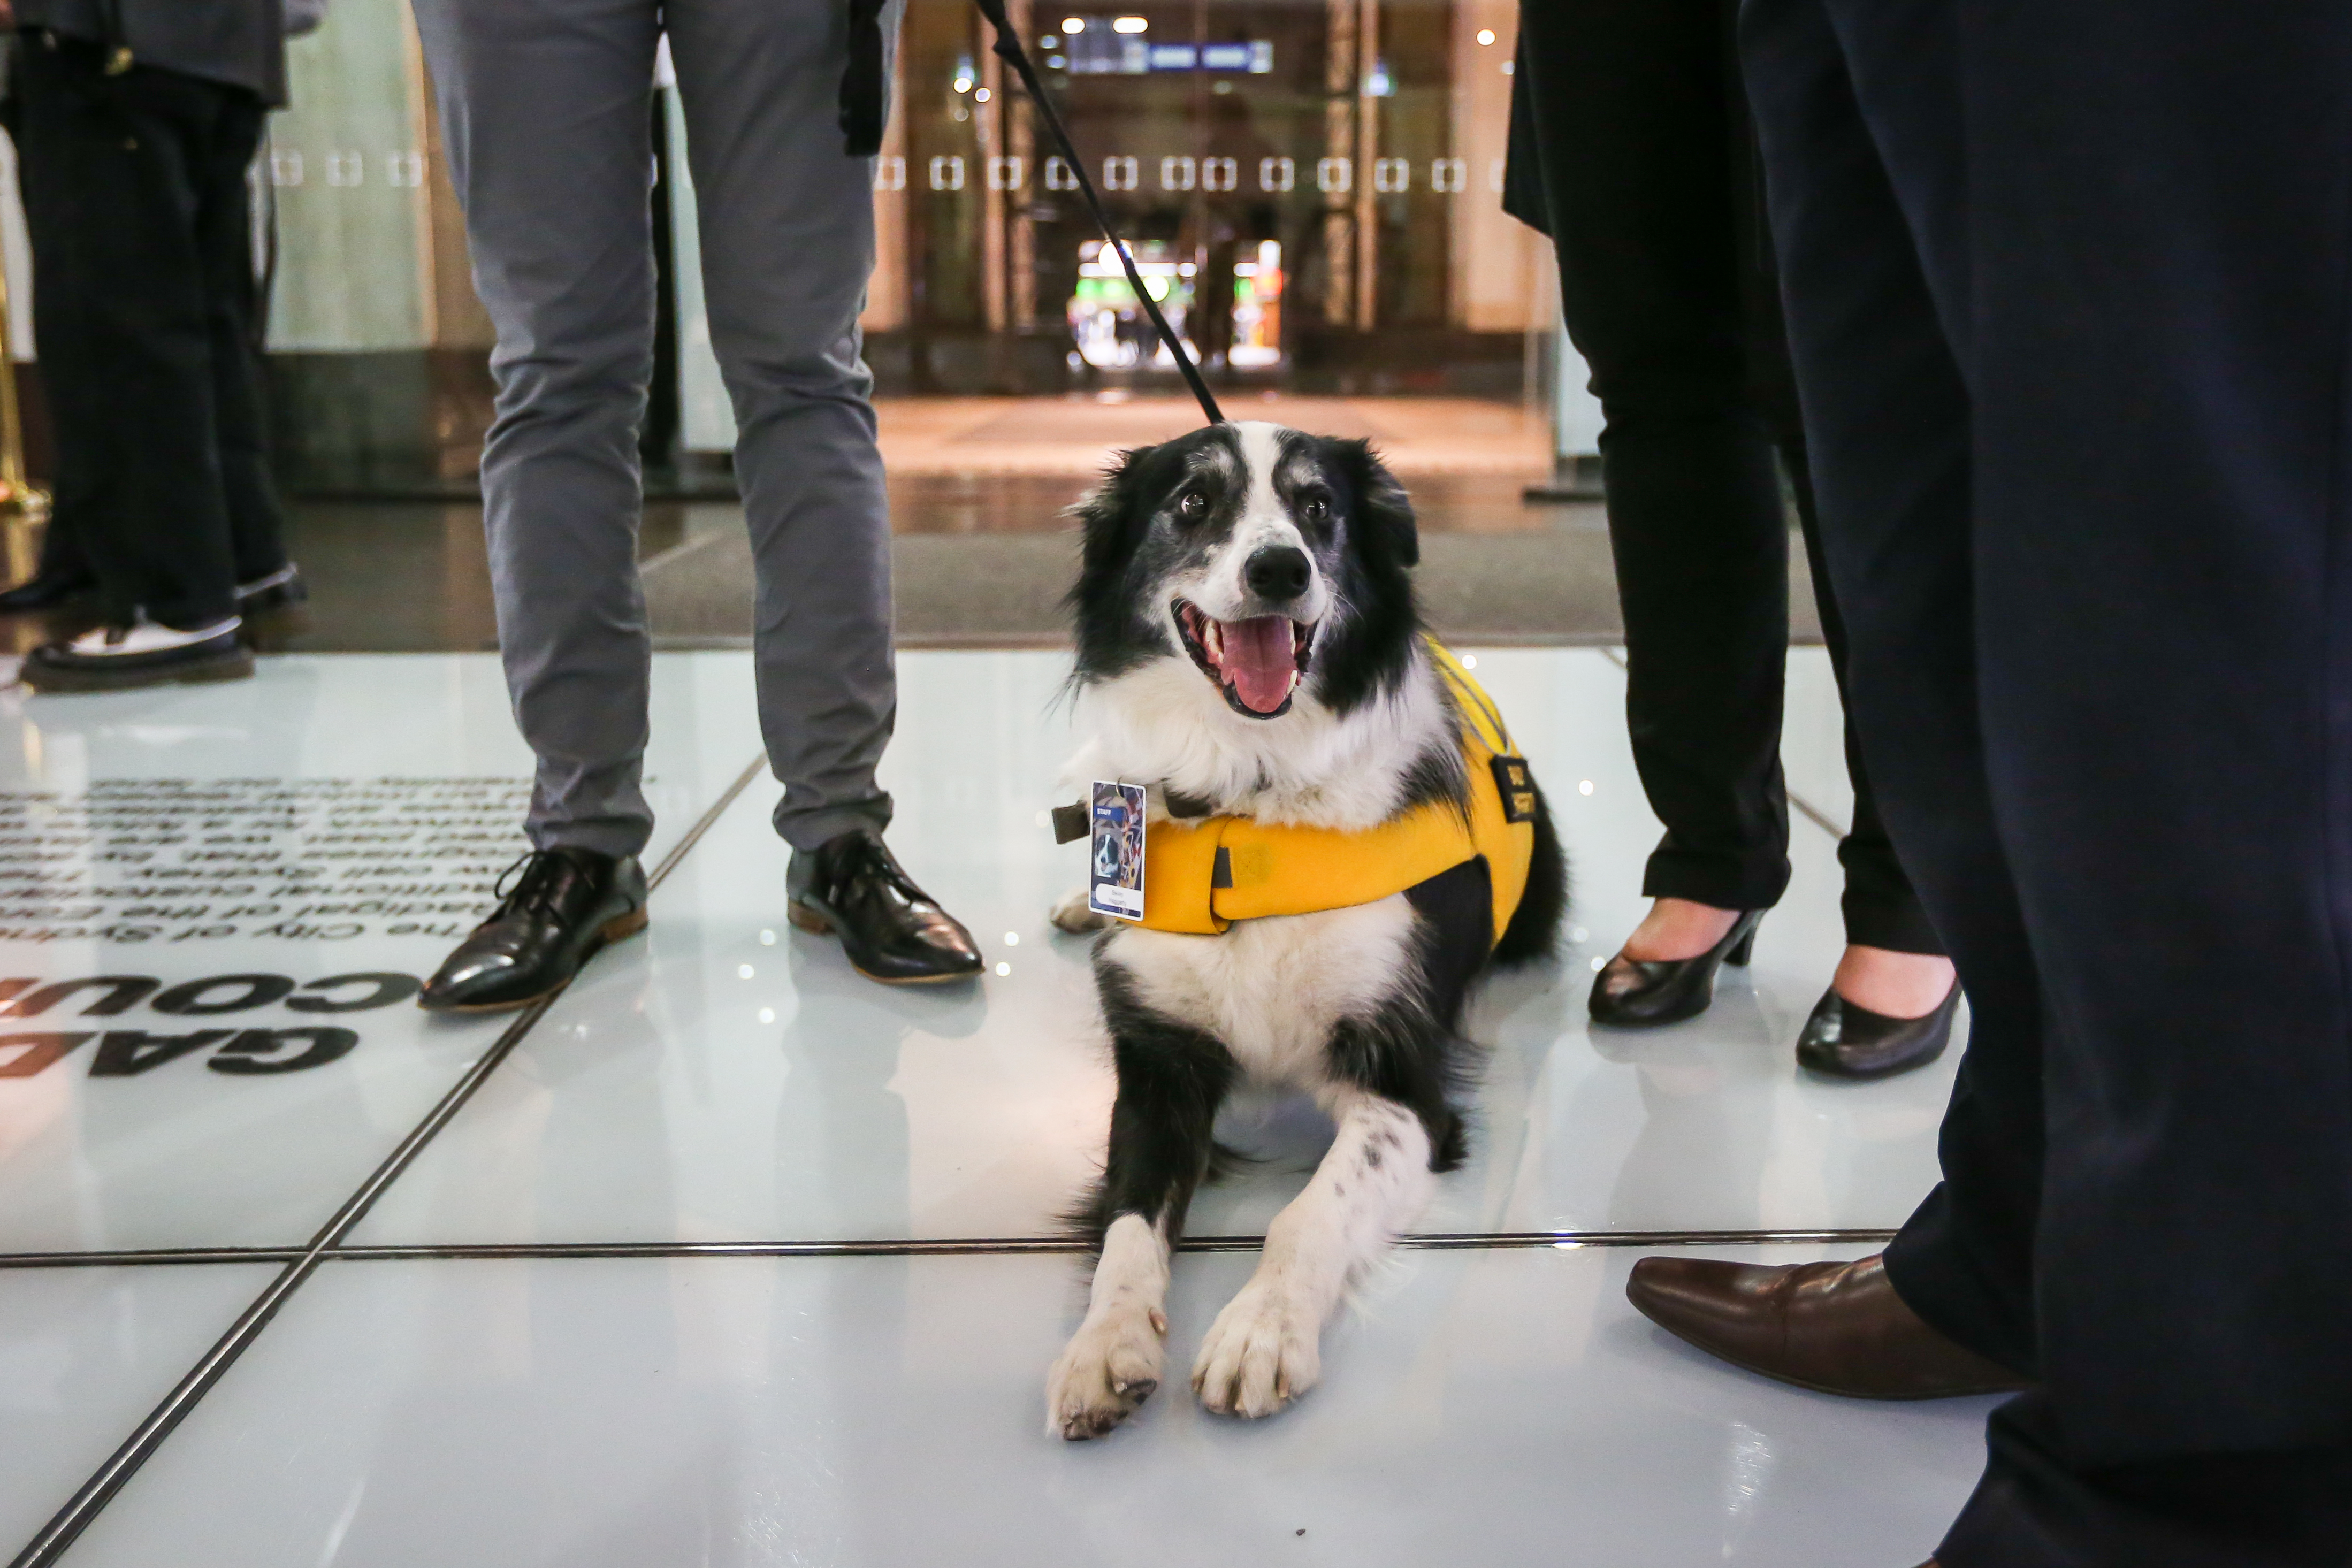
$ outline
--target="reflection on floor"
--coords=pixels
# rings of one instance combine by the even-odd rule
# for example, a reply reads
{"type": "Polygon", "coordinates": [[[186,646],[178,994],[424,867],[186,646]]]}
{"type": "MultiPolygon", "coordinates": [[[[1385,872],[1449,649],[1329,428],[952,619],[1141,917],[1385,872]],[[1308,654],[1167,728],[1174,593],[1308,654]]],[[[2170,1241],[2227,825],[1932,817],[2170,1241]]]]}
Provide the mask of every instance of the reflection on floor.
{"type": "MultiPolygon", "coordinates": [[[[908,653],[898,739],[887,760],[898,852],[982,936],[992,973],[971,991],[896,993],[857,979],[834,948],[789,929],[741,654],[661,654],[651,758],[661,874],[647,936],[607,954],[541,1017],[427,1019],[406,998],[516,846],[510,813],[526,765],[488,655],[279,657],[247,685],[99,698],[0,697],[0,1534],[28,1542],[133,1434],[139,1465],[62,1555],[68,1563],[507,1564],[1349,1562],[1916,1562],[1972,1482],[1984,1403],[1865,1407],[1778,1387],[1710,1364],[1641,1322],[1621,1294],[1635,1242],[1787,1260],[1864,1250],[1926,1192],[1951,1062],[1877,1085],[1806,1080],[1788,1049],[1837,951],[1833,838],[1801,821],[1790,894],[1706,1017],[1654,1035],[1593,1034],[1582,1018],[1592,964],[1634,918],[1640,862],[1654,834],[1623,742],[1622,671],[1600,651],[1482,649],[1475,656],[1556,801],[1577,878],[1570,944],[1556,960],[1489,987],[1474,1030],[1491,1047],[1471,1166],[1444,1180],[1421,1235],[1327,1342],[1325,1386],[1263,1426],[1205,1418],[1173,1378],[1129,1428],[1087,1448],[1043,1436],[1042,1373],[1083,1300],[1053,1218],[1097,1162],[1109,1091],[1081,946],[1053,936],[1043,913],[1082,868],[1040,823],[1066,739],[1053,653],[908,653]]],[[[1244,1255],[1328,1135],[1307,1106],[1235,1105],[1220,1134],[1264,1163],[1202,1195],[1171,1304],[1176,1366],[1248,1270],[1244,1255]]],[[[1818,653],[1796,654],[1789,771],[1811,812],[1836,821],[1836,707],[1818,653]]]]}

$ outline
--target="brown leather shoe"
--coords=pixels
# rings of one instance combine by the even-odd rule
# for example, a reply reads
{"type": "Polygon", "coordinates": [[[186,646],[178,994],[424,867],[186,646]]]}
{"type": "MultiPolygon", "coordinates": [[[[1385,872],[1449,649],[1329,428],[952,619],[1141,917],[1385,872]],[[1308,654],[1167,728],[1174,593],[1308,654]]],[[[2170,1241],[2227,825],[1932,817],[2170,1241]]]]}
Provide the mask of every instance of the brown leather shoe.
{"type": "Polygon", "coordinates": [[[1702,1350],[1760,1375],[1821,1392],[1864,1398],[1906,1400],[2020,1391],[2031,1381],[1953,1343],[1921,1320],[1896,1296],[1878,1255],[1853,1262],[1769,1266],[1655,1255],[1637,1261],[1629,1279],[1627,1297],[1649,1319],[1702,1350]]]}

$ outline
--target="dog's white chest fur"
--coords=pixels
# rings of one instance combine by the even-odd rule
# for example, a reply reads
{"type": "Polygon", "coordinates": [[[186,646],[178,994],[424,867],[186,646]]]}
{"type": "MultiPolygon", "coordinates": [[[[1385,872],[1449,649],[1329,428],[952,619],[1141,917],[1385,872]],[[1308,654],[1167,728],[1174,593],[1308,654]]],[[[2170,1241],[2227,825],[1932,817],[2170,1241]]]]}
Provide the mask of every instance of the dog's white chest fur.
{"type": "Polygon", "coordinates": [[[1385,999],[1412,967],[1407,962],[1417,917],[1403,894],[1366,904],[1306,915],[1244,920],[1216,936],[1122,928],[1110,936],[1110,957],[1132,976],[1147,1006],[1218,1038],[1251,1080],[1313,1090],[1327,1077],[1325,1051],[1335,1026],[1349,1018],[1364,1017],[1385,999]]]}
{"type": "MultiPolygon", "coordinates": [[[[1400,685],[1342,718],[1303,692],[1295,711],[1277,727],[1237,716],[1189,664],[1160,660],[1087,692],[1083,707],[1093,731],[1064,773],[1073,789],[1090,779],[1150,779],[1266,821],[1363,831],[1397,811],[1411,763],[1450,737],[1454,721],[1426,652],[1415,646],[1400,685]]],[[[1146,1005],[1219,1039],[1251,1080],[1317,1091],[1328,1079],[1326,1053],[1334,1027],[1347,1019],[1370,1017],[1417,967],[1409,962],[1418,918],[1402,893],[1367,904],[1306,915],[1244,919],[1215,936],[1120,927],[1109,938],[1108,956],[1134,977],[1146,1005]]]]}

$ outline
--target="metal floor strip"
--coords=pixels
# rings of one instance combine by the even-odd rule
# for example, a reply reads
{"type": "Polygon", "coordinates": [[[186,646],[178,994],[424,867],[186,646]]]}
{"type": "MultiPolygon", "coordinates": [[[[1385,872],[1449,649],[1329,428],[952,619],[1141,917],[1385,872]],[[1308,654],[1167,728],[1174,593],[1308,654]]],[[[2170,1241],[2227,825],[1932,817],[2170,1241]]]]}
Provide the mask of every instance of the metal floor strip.
{"type": "Polygon", "coordinates": [[[1783,787],[1789,804],[1801,814],[1837,840],[1842,841],[1846,837],[1849,830],[1837,822],[1793,789],[1787,789],[1783,787]]]}
{"type": "MultiPolygon", "coordinates": [[[[320,1261],[372,1261],[432,1260],[537,1260],[767,1257],[777,1258],[1073,1254],[1090,1251],[1089,1244],[1067,1236],[932,1238],[723,1242],[578,1242],[332,1245],[318,1249],[320,1261]]],[[[1409,1249],[1503,1249],[1544,1247],[1587,1248],[1812,1245],[1888,1241],[1895,1231],[1878,1228],[1762,1229],[1665,1229],[1414,1233],[1399,1238],[1399,1245],[1409,1249]]],[[[312,1253],[310,1248],[189,1248],[0,1254],[0,1270],[88,1267],[215,1265],[254,1262],[301,1262],[312,1253]]],[[[1251,1252],[1264,1247],[1263,1236],[1192,1236],[1179,1240],[1178,1252],[1251,1252]]]]}
{"type": "Polygon", "coordinates": [[[0,1254],[0,1270],[28,1270],[80,1267],[211,1265],[260,1262],[291,1263],[299,1260],[307,1250],[306,1245],[276,1248],[259,1247],[176,1248],[38,1251],[0,1254]]]}
{"type": "MultiPolygon", "coordinates": [[[[1090,1242],[1069,1237],[718,1243],[562,1243],[378,1246],[331,1249],[326,1260],[360,1262],[404,1260],[903,1257],[920,1256],[1084,1255],[1093,1251],[1090,1242]]],[[[1818,1230],[1705,1230],[1479,1232],[1409,1234],[1398,1239],[1404,1249],[1467,1250],[1701,1246],[1753,1246],[1885,1243],[1896,1233],[1887,1229],[1825,1229],[1818,1230]]],[[[1265,1245],[1262,1236],[1183,1237],[1174,1249],[1180,1253],[1256,1252],[1265,1245]]]]}

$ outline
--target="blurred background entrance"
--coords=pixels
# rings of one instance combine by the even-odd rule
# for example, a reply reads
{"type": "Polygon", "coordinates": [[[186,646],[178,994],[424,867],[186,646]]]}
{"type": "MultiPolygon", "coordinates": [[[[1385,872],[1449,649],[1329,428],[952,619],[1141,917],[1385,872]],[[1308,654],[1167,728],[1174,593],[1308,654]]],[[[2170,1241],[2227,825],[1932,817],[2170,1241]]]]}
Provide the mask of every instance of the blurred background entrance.
{"type": "MultiPolygon", "coordinates": [[[[1237,383],[1325,392],[1424,392],[1517,399],[1524,392],[1528,334],[1549,326],[1545,249],[1500,212],[1516,7],[1512,0],[1187,0],[1114,8],[1012,0],[1057,105],[1160,298],[1206,362],[1237,383]]],[[[898,111],[877,180],[885,238],[868,318],[877,368],[894,391],[1055,392],[1165,375],[1168,361],[1144,341],[1126,284],[1105,264],[1067,169],[1043,144],[1030,106],[1000,69],[968,3],[913,0],[901,39],[898,111]]]]}
{"type": "MultiPolygon", "coordinates": [[[[1556,446],[1591,452],[1598,423],[1575,359],[1560,347],[1549,246],[1502,213],[1516,0],[1173,0],[1118,6],[1007,0],[1075,139],[1161,301],[1234,414],[1374,439],[1417,496],[1429,541],[1423,591],[1441,631],[1490,640],[1608,642],[1619,633],[1605,534],[1593,504],[1527,504],[1523,491],[1551,476],[1556,446]]],[[[900,629],[910,643],[1054,641],[1071,559],[1063,511],[1113,450],[1181,433],[1198,418],[1018,88],[1008,83],[971,0],[908,0],[885,145],[873,179],[880,250],[864,320],[892,482],[900,629]]],[[[476,469],[490,411],[489,328],[477,299],[405,0],[333,0],[325,26],[289,46],[294,106],[278,116],[254,178],[274,239],[269,351],[277,463],[297,509],[293,544],[318,595],[311,648],[481,647],[495,639],[481,569],[476,469]]],[[[677,93],[661,70],[650,110],[649,211],[660,273],[656,374],[644,437],[648,503],[644,549],[656,630],[672,643],[726,644],[749,632],[729,409],[704,323],[695,204],[677,93]]],[[[29,357],[31,278],[13,198],[3,202],[16,353],[29,357]]],[[[22,364],[33,468],[47,470],[39,366],[22,364]]],[[[19,649],[54,631],[27,616],[0,630],[19,649]]]]}

